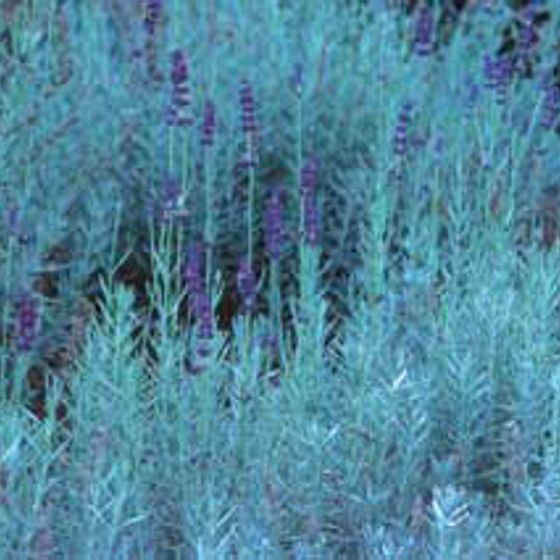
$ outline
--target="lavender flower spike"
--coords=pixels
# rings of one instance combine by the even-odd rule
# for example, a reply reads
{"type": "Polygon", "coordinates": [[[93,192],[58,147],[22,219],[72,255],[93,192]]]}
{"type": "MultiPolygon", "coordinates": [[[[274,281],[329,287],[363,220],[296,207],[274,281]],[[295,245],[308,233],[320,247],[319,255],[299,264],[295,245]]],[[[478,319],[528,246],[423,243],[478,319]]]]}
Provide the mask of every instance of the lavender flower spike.
{"type": "Polygon", "coordinates": [[[240,91],[240,100],[242,111],[242,129],[245,134],[253,134],[256,132],[255,103],[252,89],[248,82],[244,80],[241,84],[240,91]]]}
{"type": "Polygon", "coordinates": [[[406,156],[408,149],[408,138],[410,125],[412,116],[413,104],[409,101],[405,101],[403,104],[398,116],[395,130],[394,143],[394,152],[397,157],[402,157],[406,156]]]}
{"type": "Polygon", "coordinates": [[[144,27],[146,31],[150,36],[154,36],[158,23],[161,19],[162,5],[163,4],[162,0],[146,0],[144,8],[144,27]]]}
{"type": "Polygon", "coordinates": [[[314,192],[317,183],[318,171],[318,162],[316,158],[309,158],[304,165],[301,170],[300,180],[300,184],[301,192],[303,196],[314,192]]]}
{"type": "Polygon", "coordinates": [[[202,128],[201,141],[202,146],[208,148],[214,145],[214,141],[216,125],[216,112],[214,103],[209,99],[205,103],[202,128]]]}
{"type": "Polygon", "coordinates": [[[168,109],[167,122],[168,126],[173,127],[182,127],[191,125],[193,121],[191,117],[187,114],[191,103],[189,80],[189,73],[188,64],[186,56],[182,50],[176,49],[172,54],[171,82],[172,86],[171,101],[168,109]]]}
{"type": "Polygon", "coordinates": [[[21,294],[16,301],[17,313],[17,349],[21,352],[30,352],[37,341],[39,325],[39,316],[37,302],[32,293],[27,291],[21,294]]]}
{"type": "Polygon", "coordinates": [[[201,271],[202,267],[202,255],[203,249],[201,241],[197,241],[191,245],[187,258],[183,273],[183,278],[189,291],[195,296],[201,294],[204,290],[201,271]]]}
{"type": "Polygon", "coordinates": [[[424,57],[430,55],[434,49],[434,40],[433,36],[434,32],[434,24],[432,12],[428,5],[425,4],[420,7],[416,24],[416,33],[414,43],[415,52],[419,56],[424,57]]]}

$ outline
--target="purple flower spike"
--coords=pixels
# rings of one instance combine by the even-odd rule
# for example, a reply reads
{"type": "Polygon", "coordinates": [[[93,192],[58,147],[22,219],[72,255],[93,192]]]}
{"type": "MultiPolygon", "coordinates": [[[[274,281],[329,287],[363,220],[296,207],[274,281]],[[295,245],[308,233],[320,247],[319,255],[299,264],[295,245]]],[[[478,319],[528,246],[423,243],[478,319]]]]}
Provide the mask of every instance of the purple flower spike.
{"type": "Polygon", "coordinates": [[[171,79],[173,84],[175,85],[183,83],[187,81],[189,75],[188,71],[188,67],[186,57],[182,50],[177,49],[172,52],[172,62],[171,79]]]}
{"type": "Polygon", "coordinates": [[[494,90],[497,86],[498,81],[496,64],[493,57],[489,54],[485,54],[483,58],[483,63],[484,85],[486,89],[494,90]]]}
{"type": "Polygon", "coordinates": [[[278,261],[282,252],[283,237],[282,220],[282,209],[281,192],[277,190],[272,193],[267,201],[265,216],[265,244],[267,253],[270,259],[274,261],[278,261]]]}
{"type": "Polygon", "coordinates": [[[201,142],[203,147],[209,147],[213,146],[214,142],[214,138],[216,125],[216,116],[215,105],[211,100],[207,100],[205,105],[204,112],[203,122],[202,127],[202,138],[201,142]]]}
{"type": "Polygon", "coordinates": [[[144,27],[149,35],[152,36],[156,33],[157,26],[161,18],[163,0],[146,0],[145,4],[144,13],[144,27]]]}
{"type": "Polygon", "coordinates": [[[499,105],[503,105],[507,102],[508,91],[512,81],[514,73],[514,65],[512,59],[509,57],[502,57],[498,59],[496,68],[497,82],[497,102],[499,105]]]}
{"type": "Polygon", "coordinates": [[[24,353],[32,350],[37,340],[39,324],[39,316],[37,302],[32,293],[28,291],[21,294],[16,301],[17,313],[17,350],[24,353]]]}
{"type": "Polygon", "coordinates": [[[394,154],[398,157],[406,157],[408,150],[408,140],[409,130],[412,118],[413,104],[409,101],[405,101],[402,106],[397,119],[394,138],[394,154]]]}
{"type": "Polygon", "coordinates": [[[192,125],[192,118],[187,114],[191,103],[189,80],[189,73],[188,64],[186,56],[182,50],[176,49],[172,54],[171,82],[172,86],[171,101],[168,108],[167,121],[168,126],[173,127],[183,127],[192,125]]]}
{"type": "Polygon", "coordinates": [[[168,178],[163,187],[161,195],[161,206],[163,217],[164,219],[168,219],[173,212],[178,210],[178,203],[181,192],[180,184],[175,178],[168,178]]]}
{"type": "Polygon", "coordinates": [[[432,10],[425,4],[420,7],[416,24],[416,30],[414,42],[414,46],[416,54],[422,57],[428,56],[434,51],[434,23],[432,10]]]}
{"type": "Polygon", "coordinates": [[[204,290],[201,271],[202,267],[202,259],[203,247],[201,242],[197,241],[191,245],[188,255],[186,264],[184,268],[183,278],[190,293],[194,296],[200,295],[204,290]]]}
{"type": "Polygon", "coordinates": [[[301,170],[300,183],[301,192],[304,196],[315,191],[317,180],[319,166],[316,158],[309,158],[306,162],[301,170]]]}
{"type": "Polygon", "coordinates": [[[175,216],[173,215],[179,210],[179,199],[181,192],[180,184],[175,178],[168,177],[158,193],[151,193],[147,205],[148,211],[159,226],[166,222],[170,222],[175,216]]]}
{"type": "Polygon", "coordinates": [[[485,88],[496,92],[498,104],[503,105],[507,99],[507,93],[514,74],[514,65],[512,59],[508,56],[503,56],[495,58],[488,54],[483,57],[483,72],[485,80],[485,88]]]}
{"type": "Polygon", "coordinates": [[[244,313],[251,313],[254,309],[256,301],[256,280],[250,264],[246,258],[240,260],[237,277],[237,283],[238,291],[241,297],[242,305],[244,313]]]}
{"type": "Polygon", "coordinates": [[[255,103],[252,89],[248,82],[244,80],[241,84],[240,91],[240,100],[242,111],[242,129],[245,134],[253,134],[256,132],[255,103]]]}
{"type": "Polygon", "coordinates": [[[522,23],[519,36],[519,47],[521,58],[527,58],[538,44],[539,40],[539,36],[536,30],[532,18],[527,18],[522,23]]]}

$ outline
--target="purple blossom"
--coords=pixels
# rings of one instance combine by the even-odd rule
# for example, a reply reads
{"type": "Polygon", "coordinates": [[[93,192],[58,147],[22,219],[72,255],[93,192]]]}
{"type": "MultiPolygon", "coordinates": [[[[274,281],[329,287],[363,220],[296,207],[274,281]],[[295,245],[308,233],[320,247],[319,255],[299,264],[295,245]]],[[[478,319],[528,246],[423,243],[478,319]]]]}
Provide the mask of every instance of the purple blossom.
{"type": "Polygon", "coordinates": [[[486,89],[493,90],[498,86],[499,76],[499,72],[497,66],[497,62],[491,54],[486,53],[483,57],[483,65],[484,85],[486,89]]]}
{"type": "Polygon", "coordinates": [[[180,182],[174,178],[169,177],[164,183],[161,194],[161,208],[164,219],[168,219],[171,213],[178,210],[178,203],[181,192],[180,182]]]}
{"type": "Polygon", "coordinates": [[[189,73],[188,64],[186,56],[182,50],[176,49],[172,54],[171,82],[172,86],[171,101],[168,108],[167,119],[168,126],[173,127],[182,127],[192,125],[192,118],[187,114],[191,103],[189,80],[189,73]]]}
{"type": "Polygon", "coordinates": [[[170,221],[173,216],[173,213],[178,210],[178,205],[181,189],[179,182],[174,178],[168,177],[163,184],[160,191],[157,195],[152,195],[150,200],[148,202],[148,210],[153,216],[156,222],[161,225],[162,223],[170,221]]]}
{"type": "Polygon", "coordinates": [[[157,27],[159,20],[160,22],[162,11],[162,7],[163,3],[162,0],[146,0],[144,8],[144,27],[147,33],[151,36],[155,34],[157,27]]]}
{"type": "Polygon", "coordinates": [[[300,177],[300,186],[302,195],[304,196],[309,193],[313,193],[316,187],[318,174],[319,166],[317,159],[313,157],[308,159],[304,165],[301,170],[300,177]]]}
{"type": "Polygon", "coordinates": [[[242,258],[239,263],[237,278],[237,285],[238,291],[241,297],[242,305],[244,313],[251,313],[254,309],[256,301],[256,279],[250,263],[247,258],[242,258]]]}
{"type": "Polygon", "coordinates": [[[216,125],[216,116],[215,105],[209,98],[205,103],[202,130],[202,138],[201,142],[203,147],[209,147],[213,146],[214,142],[215,131],[216,125]]]}
{"type": "Polygon", "coordinates": [[[419,8],[416,24],[414,43],[414,48],[417,55],[422,57],[430,55],[434,49],[434,23],[432,11],[428,5],[424,4],[419,8]]]}
{"type": "Polygon", "coordinates": [[[532,19],[531,18],[527,18],[522,21],[519,37],[519,42],[518,42],[520,54],[522,58],[527,58],[538,44],[539,40],[539,37],[532,19]]]}
{"type": "Polygon", "coordinates": [[[195,297],[203,293],[204,289],[201,270],[202,268],[202,263],[203,247],[202,242],[196,241],[190,246],[183,272],[183,278],[189,292],[195,297]]]}
{"type": "Polygon", "coordinates": [[[249,83],[245,80],[242,80],[240,88],[240,101],[242,112],[242,129],[245,134],[254,134],[256,131],[255,106],[253,91],[249,83]]]}
{"type": "Polygon", "coordinates": [[[408,137],[412,116],[413,104],[409,101],[405,101],[402,106],[397,118],[397,123],[395,128],[394,141],[393,140],[394,154],[398,157],[406,157],[408,150],[408,137]]]}
{"type": "Polygon", "coordinates": [[[130,55],[130,62],[135,63],[142,60],[143,56],[143,51],[140,47],[136,47],[131,50],[130,55]]]}
{"type": "Polygon", "coordinates": [[[16,331],[17,341],[17,349],[21,352],[29,352],[34,346],[37,340],[39,327],[39,316],[37,300],[30,291],[25,291],[16,299],[17,319],[16,331]]]}
{"type": "Polygon", "coordinates": [[[504,104],[507,98],[507,92],[513,78],[514,70],[514,66],[511,57],[505,56],[494,57],[486,53],[483,59],[483,72],[485,80],[485,87],[496,92],[497,96],[497,100],[499,104],[504,104]]]}
{"type": "Polygon", "coordinates": [[[281,193],[278,189],[270,194],[267,202],[265,216],[265,241],[266,251],[271,260],[276,261],[280,258],[282,251],[283,238],[282,219],[282,208],[281,193]]]}

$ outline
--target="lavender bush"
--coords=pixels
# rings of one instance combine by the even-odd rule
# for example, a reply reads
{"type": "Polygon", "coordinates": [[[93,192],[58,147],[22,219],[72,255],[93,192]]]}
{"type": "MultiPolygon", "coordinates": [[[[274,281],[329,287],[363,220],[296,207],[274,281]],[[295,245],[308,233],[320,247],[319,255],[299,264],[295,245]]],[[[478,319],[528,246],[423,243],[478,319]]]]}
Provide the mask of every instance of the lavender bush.
{"type": "Polygon", "coordinates": [[[559,115],[558,6],[552,2],[403,2],[326,1],[319,9],[311,3],[271,0],[47,2],[0,2],[0,559],[316,558],[417,559],[553,558],[558,554],[560,429],[559,115]]]}

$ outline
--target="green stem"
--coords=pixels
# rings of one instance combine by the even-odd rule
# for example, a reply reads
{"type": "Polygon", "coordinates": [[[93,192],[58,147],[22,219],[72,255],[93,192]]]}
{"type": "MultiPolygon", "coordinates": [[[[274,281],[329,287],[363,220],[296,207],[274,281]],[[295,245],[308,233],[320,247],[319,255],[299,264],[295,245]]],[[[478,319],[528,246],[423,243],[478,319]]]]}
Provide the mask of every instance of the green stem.
{"type": "Polygon", "coordinates": [[[253,270],[253,233],[252,228],[254,205],[255,175],[252,159],[253,155],[252,135],[248,134],[247,137],[247,141],[248,157],[250,161],[249,174],[248,213],[247,233],[248,245],[248,260],[250,269],[253,270]]]}
{"type": "MultiPolygon", "coordinates": [[[[298,101],[297,133],[297,152],[296,157],[298,173],[301,173],[303,162],[303,104],[301,96],[299,96],[298,101]]],[[[300,178],[299,174],[296,178],[296,200],[299,199],[299,229],[298,231],[299,235],[303,235],[304,221],[304,210],[302,197],[299,196],[299,184],[300,178]]]]}
{"type": "Polygon", "coordinates": [[[206,285],[209,290],[211,283],[212,259],[213,235],[213,228],[211,210],[211,188],[212,186],[210,178],[210,165],[209,158],[206,156],[204,163],[204,181],[205,203],[205,230],[206,252],[206,285]]]}
{"type": "Polygon", "coordinates": [[[174,128],[169,126],[168,139],[168,170],[171,175],[174,169],[174,128]]]}
{"type": "MultiPolygon", "coordinates": [[[[11,281],[13,245],[13,240],[12,236],[8,236],[8,251],[4,282],[5,288],[5,301],[2,307],[2,325],[1,323],[3,338],[1,347],[5,349],[0,356],[1,360],[0,367],[0,380],[2,383],[6,380],[8,352],[8,319],[9,309],[8,305],[11,281]]],[[[5,394],[3,386],[0,394],[0,398],[3,399],[5,394]]]]}

